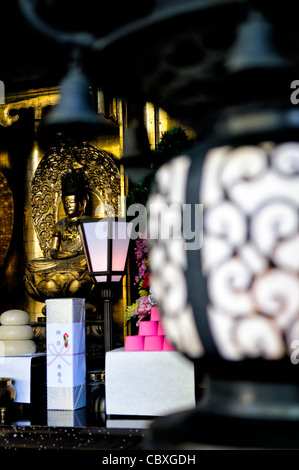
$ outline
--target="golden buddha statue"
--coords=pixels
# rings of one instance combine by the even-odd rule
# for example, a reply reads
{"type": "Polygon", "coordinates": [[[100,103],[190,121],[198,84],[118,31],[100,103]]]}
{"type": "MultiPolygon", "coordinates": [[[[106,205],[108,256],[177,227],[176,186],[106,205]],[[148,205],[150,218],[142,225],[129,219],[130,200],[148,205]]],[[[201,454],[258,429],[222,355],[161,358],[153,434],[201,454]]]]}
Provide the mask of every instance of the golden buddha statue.
{"type": "Polygon", "coordinates": [[[43,302],[47,298],[70,297],[86,297],[92,289],[92,280],[88,273],[86,260],[84,255],[78,228],[80,220],[85,217],[85,211],[88,200],[88,195],[84,179],[80,173],[72,168],[62,179],[61,183],[62,189],[62,200],[66,216],[55,224],[52,234],[52,238],[51,247],[48,253],[49,257],[30,260],[27,265],[26,274],[24,279],[27,292],[33,299],[43,302]]]}

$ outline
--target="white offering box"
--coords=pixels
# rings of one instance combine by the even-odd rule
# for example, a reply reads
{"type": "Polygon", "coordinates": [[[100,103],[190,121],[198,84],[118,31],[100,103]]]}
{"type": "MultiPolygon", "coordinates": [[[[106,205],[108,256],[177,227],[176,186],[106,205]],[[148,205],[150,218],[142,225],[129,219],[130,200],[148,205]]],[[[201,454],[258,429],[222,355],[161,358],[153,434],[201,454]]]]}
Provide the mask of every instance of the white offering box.
{"type": "Polygon", "coordinates": [[[85,345],[85,299],[73,298],[75,299],[68,298],[64,299],[46,299],[46,326],[47,348],[47,408],[51,410],[74,410],[86,406],[86,368],[85,345]]]}
{"type": "Polygon", "coordinates": [[[13,379],[16,393],[15,402],[20,403],[32,403],[37,404],[37,402],[42,402],[45,390],[46,374],[46,355],[43,353],[37,353],[32,355],[8,356],[0,356],[0,377],[8,377],[13,379]]]}
{"type": "Polygon", "coordinates": [[[86,426],[86,408],[82,408],[77,410],[47,410],[47,422],[48,426],[52,426],[56,427],[58,426],[67,427],[71,427],[76,426],[82,427],[86,426]]]}
{"type": "Polygon", "coordinates": [[[125,351],[123,347],[106,353],[105,383],[106,391],[106,415],[155,416],[159,416],[196,407],[195,406],[195,389],[194,366],[192,362],[177,351],[125,351]]]}

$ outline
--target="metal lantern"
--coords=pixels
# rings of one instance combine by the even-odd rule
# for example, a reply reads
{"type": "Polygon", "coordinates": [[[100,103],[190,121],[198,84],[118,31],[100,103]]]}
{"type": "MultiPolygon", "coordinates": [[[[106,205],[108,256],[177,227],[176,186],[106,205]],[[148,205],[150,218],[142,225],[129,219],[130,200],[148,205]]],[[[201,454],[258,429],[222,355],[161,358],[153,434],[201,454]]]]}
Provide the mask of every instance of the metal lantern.
{"type": "MultiPolygon", "coordinates": [[[[236,105],[219,112],[212,129],[212,136],[188,154],[177,158],[159,170],[156,176],[157,191],[148,203],[154,238],[159,240],[152,245],[153,292],[165,314],[165,325],[178,348],[194,359],[209,354],[233,361],[255,358],[278,360],[289,354],[289,340],[293,333],[285,328],[291,328],[299,312],[299,305],[291,312],[286,305],[298,303],[294,300],[284,300],[289,294],[293,279],[297,290],[293,271],[298,268],[291,251],[295,249],[298,224],[297,215],[298,156],[299,145],[296,141],[298,112],[292,109],[289,102],[281,100],[278,105],[267,91],[267,81],[270,73],[288,73],[288,64],[272,47],[268,62],[263,61],[264,52],[265,32],[269,32],[269,24],[258,15],[250,15],[247,21],[240,26],[236,42],[226,62],[229,74],[228,83],[243,84],[249,69],[252,79],[260,83],[265,101],[236,105]],[[251,27],[255,31],[254,46],[244,43],[244,31],[248,32],[251,27]],[[171,299],[171,281],[178,285],[174,303],[171,299]],[[186,327],[171,327],[178,321],[184,323],[186,327]],[[172,206],[177,204],[181,210],[174,212],[172,206]]],[[[271,44],[267,41],[267,52],[271,44]]]]}
{"type": "Polygon", "coordinates": [[[156,189],[149,199],[149,238],[151,242],[150,258],[152,291],[161,311],[165,333],[176,349],[206,371],[206,391],[196,410],[168,417],[152,425],[150,435],[153,442],[166,442],[172,445],[179,442],[211,443],[215,446],[228,445],[260,448],[295,445],[299,433],[293,431],[299,416],[299,394],[297,368],[299,347],[299,266],[298,261],[299,239],[299,173],[298,110],[292,106],[284,84],[288,83],[290,70],[288,61],[280,57],[267,35],[267,50],[272,49],[268,62],[260,60],[259,51],[263,56],[265,48],[257,45],[265,40],[265,31],[269,32],[269,24],[258,15],[249,15],[245,24],[241,24],[234,46],[226,61],[226,84],[231,103],[218,112],[207,138],[192,150],[162,166],[156,174],[156,189]],[[244,43],[244,32],[252,28],[256,33],[254,51],[244,43]],[[239,92],[249,80],[254,88],[249,93],[253,101],[239,92]],[[222,425],[231,427],[231,433],[214,433],[215,426],[220,429],[222,425]],[[277,76],[278,91],[269,86],[269,76],[277,76]],[[248,439],[248,419],[254,427],[248,439]]]}

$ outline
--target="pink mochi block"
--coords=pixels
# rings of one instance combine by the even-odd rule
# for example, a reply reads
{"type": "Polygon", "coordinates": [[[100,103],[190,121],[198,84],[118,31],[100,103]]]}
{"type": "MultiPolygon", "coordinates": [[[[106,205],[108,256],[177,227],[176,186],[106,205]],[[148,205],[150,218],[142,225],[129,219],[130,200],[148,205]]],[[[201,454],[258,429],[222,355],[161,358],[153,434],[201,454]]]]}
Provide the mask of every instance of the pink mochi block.
{"type": "Polygon", "coordinates": [[[144,351],[161,351],[163,348],[163,337],[161,336],[146,336],[144,339],[144,351]]]}
{"type": "Polygon", "coordinates": [[[135,335],[133,336],[127,336],[125,339],[125,351],[140,351],[144,350],[144,338],[143,336],[135,335]]]}
{"type": "Polygon", "coordinates": [[[164,329],[163,328],[161,320],[159,323],[158,321],[158,333],[156,334],[163,336],[165,335],[164,329]]]}
{"type": "Polygon", "coordinates": [[[139,330],[138,334],[140,335],[147,336],[157,335],[157,329],[158,331],[157,322],[155,321],[140,321],[139,326],[139,330]]]}
{"type": "Polygon", "coordinates": [[[158,307],[152,306],[151,308],[151,312],[150,317],[151,321],[160,321],[161,319],[160,313],[158,307]]]}
{"type": "Polygon", "coordinates": [[[172,343],[171,345],[165,335],[164,337],[163,344],[163,350],[166,351],[174,351],[175,349],[172,345],[172,343]]]}

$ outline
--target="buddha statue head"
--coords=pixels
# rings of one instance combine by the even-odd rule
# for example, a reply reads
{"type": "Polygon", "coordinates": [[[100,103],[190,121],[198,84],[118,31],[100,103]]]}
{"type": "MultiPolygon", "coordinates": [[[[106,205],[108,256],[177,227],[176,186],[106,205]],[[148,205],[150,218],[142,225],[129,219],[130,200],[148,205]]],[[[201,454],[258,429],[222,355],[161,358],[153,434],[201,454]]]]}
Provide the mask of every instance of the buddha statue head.
{"type": "Polygon", "coordinates": [[[86,206],[88,201],[88,197],[87,186],[83,173],[71,167],[65,175],[64,174],[61,181],[62,193],[62,197],[63,205],[66,215],[71,219],[76,219],[81,217],[85,212],[86,206]]]}

